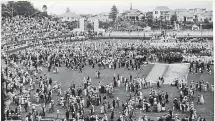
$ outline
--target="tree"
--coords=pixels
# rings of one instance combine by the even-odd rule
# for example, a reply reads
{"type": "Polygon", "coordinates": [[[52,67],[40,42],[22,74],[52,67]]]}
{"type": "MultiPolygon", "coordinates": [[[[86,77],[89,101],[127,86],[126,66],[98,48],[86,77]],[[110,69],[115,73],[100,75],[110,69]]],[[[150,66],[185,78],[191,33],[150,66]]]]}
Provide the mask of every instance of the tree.
{"type": "Polygon", "coordinates": [[[177,19],[177,15],[175,14],[171,16],[170,21],[173,26],[175,20],[176,23],[177,19]]]}
{"type": "Polygon", "coordinates": [[[14,16],[14,15],[16,11],[17,10],[13,10],[16,8],[16,5],[14,1],[10,1],[6,4],[2,4],[2,15],[5,16],[5,15],[8,16],[14,16]]]}
{"type": "Polygon", "coordinates": [[[198,24],[198,19],[196,18],[192,20],[195,22],[193,23],[198,24]]]}
{"type": "Polygon", "coordinates": [[[93,25],[91,23],[87,23],[86,28],[90,30],[93,29],[93,25]]]}
{"type": "Polygon", "coordinates": [[[27,16],[32,15],[40,11],[36,9],[35,9],[33,5],[30,2],[26,1],[21,1],[13,2],[15,1],[10,1],[6,4],[2,4],[2,13],[3,15],[7,15],[12,17],[18,15],[25,15],[27,16]]]}
{"type": "Polygon", "coordinates": [[[147,21],[147,25],[151,27],[153,24],[153,19],[148,18],[147,21]]]}
{"type": "Polygon", "coordinates": [[[109,22],[105,22],[99,21],[99,28],[108,29],[108,28],[110,25],[110,23],[109,22]]]}
{"type": "Polygon", "coordinates": [[[143,22],[145,22],[146,18],[147,17],[143,16],[139,19],[143,22]]]}
{"type": "Polygon", "coordinates": [[[204,23],[209,23],[209,22],[208,18],[205,18],[204,21],[204,23]]]}
{"type": "Polygon", "coordinates": [[[111,12],[109,14],[109,18],[113,20],[115,22],[117,17],[118,11],[115,5],[113,5],[112,9],[111,7],[111,12]]]}
{"type": "Polygon", "coordinates": [[[77,21],[71,21],[73,22],[68,22],[67,25],[70,30],[72,30],[76,28],[78,28],[78,26],[77,21]]]}
{"type": "Polygon", "coordinates": [[[45,5],[44,4],[42,8],[44,13],[45,12],[47,11],[47,6],[45,5]]]}
{"type": "Polygon", "coordinates": [[[70,9],[68,7],[66,10],[66,13],[69,13],[70,11],[70,9]]]}
{"type": "Polygon", "coordinates": [[[135,24],[138,26],[143,27],[143,28],[147,26],[145,22],[142,22],[140,21],[135,24]]]}
{"type": "Polygon", "coordinates": [[[12,13],[11,12],[6,6],[4,3],[2,5],[1,3],[2,12],[2,16],[11,16],[12,13]]]}
{"type": "Polygon", "coordinates": [[[37,11],[31,3],[27,1],[20,1],[16,2],[17,9],[16,10],[18,15],[31,15],[37,12],[37,11]]]}
{"type": "Polygon", "coordinates": [[[153,23],[153,13],[151,12],[147,12],[146,15],[145,19],[147,20],[145,20],[148,26],[152,27],[153,23]]]}

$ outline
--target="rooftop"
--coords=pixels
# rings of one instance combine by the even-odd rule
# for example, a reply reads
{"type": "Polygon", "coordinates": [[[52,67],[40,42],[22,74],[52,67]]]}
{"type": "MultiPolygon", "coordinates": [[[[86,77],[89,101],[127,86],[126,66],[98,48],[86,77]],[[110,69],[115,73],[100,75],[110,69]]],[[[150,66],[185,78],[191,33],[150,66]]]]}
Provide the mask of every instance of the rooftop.
{"type": "Polygon", "coordinates": [[[176,9],[173,11],[178,12],[184,12],[188,10],[186,9],[176,9]]]}
{"type": "Polygon", "coordinates": [[[107,12],[102,12],[97,15],[100,15],[109,16],[109,13],[107,12]]]}
{"type": "Polygon", "coordinates": [[[82,17],[78,14],[76,14],[72,12],[67,12],[69,13],[65,13],[61,15],[58,16],[61,17],[69,17],[76,18],[80,18],[82,17]]]}
{"type": "Polygon", "coordinates": [[[143,13],[139,10],[137,9],[131,9],[133,10],[128,10],[123,12],[123,13],[120,14],[123,15],[127,14],[133,16],[137,16],[143,13]]]}
{"type": "Polygon", "coordinates": [[[153,11],[157,10],[162,11],[170,11],[172,10],[165,6],[157,6],[153,11]]]}
{"type": "Polygon", "coordinates": [[[189,12],[186,11],[184,12],[179,13],[179,14],[187,17],[191,17],[195,15],[189,12]]]}
{"type": "Polygon", "coordinates": [[[211,12],[206,12],[201,14],[203,16],[213,16],[213,13],[211,12]]]}
{"type": "Polygon", "coordinates": [[[193,8],[188,10],[198,10],[196,9],[202,10],[206,10],[206,8],[193,8]]]}

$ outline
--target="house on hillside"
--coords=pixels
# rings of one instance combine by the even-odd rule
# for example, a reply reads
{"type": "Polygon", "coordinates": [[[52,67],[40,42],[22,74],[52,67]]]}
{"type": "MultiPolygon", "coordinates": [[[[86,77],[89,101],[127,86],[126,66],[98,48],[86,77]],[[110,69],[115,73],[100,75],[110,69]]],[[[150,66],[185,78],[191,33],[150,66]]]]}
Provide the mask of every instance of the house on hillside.
{"type": "Polygon", "coordinates": [[[206,9],[201,9],[195,8],[197,9],[188,9],[190,10],[182,9],[178,9],[174,10],[174,12],[177,16],[177,20],[181,22],[184,21],[194,22],[194,20],[196,20],[200,22],[202,22],[206,19],[208,19],[210,23],[211,22],[213,21],[213,15],[212,11],[206,11],[206,9]]]}
{"type": "Polygon", "coordinates": [[[94,15],[90,14],[80,14],[80,16],[84,18],[88,18],[94,15]]]}
{"type": "Polygon", "coordinates": [[[160,6],[156,7],[153,11],[153,19],[168,20],[170,20],[172,12],[173,11],[168,8],[169,7],[163,6],[160,6]]]}
{"type": "Polygon", "coordinates": [[[198,21],[200,22],[204,22],[205,19],[208,19],[209,22],[213,22],[213,14],[210,10],[210,12],[201,13],[197,14],[198,21]]]}
{"type": "Polygon", "coordinates": [[[69,22],[76,21],[77,21],[82,17],[78,14],[76,14],[72,12],[68,12],[66,13],[58,16],[60,17],[62,21],[71,21],[69,22]]]}
{"type": "MultiPolygon", "coordinates": [[[[181,22],[186,20],[186,16],[187,14],[190,18],[191,16],[190,14],[189,16],[189,11],[186,9],[175,9],[172,13],[176,15],[177,17],[177,21],[180,21],[181,22]]],[[[188,19],[190,19],[189,17],[188,19]]]]}
{"type": "Polygon", "coordinates": [[[109,18],[109,13],[107,12],[103,12],[101,13],[96,15],[99,21],[106,22],[107,22],[112,20],[109,18]]]}
{"type": "Polygon", "coordinates": [[[137,9],[130,9],[132,10],[123,11],[125,12],[121,13],[121,18],[124,19],[134,21],[136,21],[144,19],[145,15],[145,14],[137,9]]]}
{"type": "Polygon", "coordinates": [[[191,13],[190,14],[187,10],[186,12],[182,12],[178,14],[177,13],[177,17],[178,21],[182,22],[183,21],[193,22],[194,18],[195,20],[195,15],[191,13]]]}
{"type": "Polygon", "coordinates": [[[188,10],[186,9],[175,9],[172,13],[176,14],[176,15],[181,13],[188,12],[188,10]]]}
{"type": "Polygon", "coordinates": [[[145,14],[139,10],[137,9],[133,9],[132,6],[132,2],[130,5],[130,9],[125,11],[119,15],[123,20],[136,21],[142,20],[145,19],[145,14]]]}
{"type": "Polygon", "coordinates": [[[92,22],[97,19],[102,22],[107,22],[112,20],[109,18],[109,13],[103,13],[105,12],[99,14],[93,15],[87,18],[88,21],[92,22]]]}
{"type": "Polygon", "coordinates": [[[206,9],[204,8],[196,8],[194,9],[189,9],[189,12],[194,14],[201,13],[205,13],[206,11],[206,9]]]}
{"type": "Polygon", "coordinates": [[[92,16],[87,18],[87,20],[88,22],[92,23],[96,20],[94,19],[98,19],[99,18],[95,15],[92,16]]]}
{"type": "Polygon", "coordinates": [[[192,21],[196,18],[195,14],[187,12],[183,12],[177,15],[177,17],[178,21],[182,22],[183,21],[194,22],[192,21]]]}

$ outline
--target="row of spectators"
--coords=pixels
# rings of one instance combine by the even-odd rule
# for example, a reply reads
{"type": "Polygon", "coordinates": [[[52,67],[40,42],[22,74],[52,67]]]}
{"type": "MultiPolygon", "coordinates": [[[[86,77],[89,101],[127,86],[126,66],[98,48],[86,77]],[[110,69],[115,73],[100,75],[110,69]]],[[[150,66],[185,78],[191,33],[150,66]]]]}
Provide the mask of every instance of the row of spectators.
{"type": "Polygon", "coordinates": [[[70,31],[67,27],[66,23],[60,22],[55,19],[56,18],[38,17],[30,17],[18,16],[14,16],[16,17],[9,18],[3,17],[2,20],[2,43],[4,43],[14,41],[28,40],[29,39],[42,38],[52,36],[58,36],[68,34],[70,31]]]}

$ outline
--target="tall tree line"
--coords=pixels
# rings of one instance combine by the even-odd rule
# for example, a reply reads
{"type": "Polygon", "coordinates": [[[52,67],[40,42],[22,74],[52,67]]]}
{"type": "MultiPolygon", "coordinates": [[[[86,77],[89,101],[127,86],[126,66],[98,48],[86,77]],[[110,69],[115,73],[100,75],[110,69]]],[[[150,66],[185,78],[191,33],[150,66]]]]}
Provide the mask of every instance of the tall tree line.
{"type": "Polygon", "coordinates": [[[31,16],[35,14],[40,13],[40,11],[33,6],[31,2],[27,1],[8,1],[7,3],[3,3],[1,4],[2,10],[2,16],[8,16],[12,17],[18,15],[20,15],[31,16]]]}

